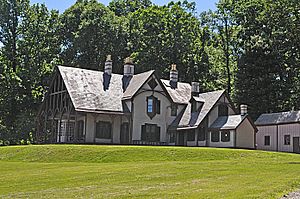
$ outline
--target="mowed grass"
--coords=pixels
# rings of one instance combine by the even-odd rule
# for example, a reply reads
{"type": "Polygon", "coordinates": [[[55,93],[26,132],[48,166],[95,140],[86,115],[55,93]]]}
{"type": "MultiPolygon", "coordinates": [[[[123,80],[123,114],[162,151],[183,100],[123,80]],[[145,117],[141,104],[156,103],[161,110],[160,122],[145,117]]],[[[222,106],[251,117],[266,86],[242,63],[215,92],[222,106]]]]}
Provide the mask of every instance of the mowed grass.
{"type": "Polygon", "coordinates": [[[300,188],[300,156],[296,154],[243,150],[206,148],[129,146],[47,145],[34,145],[32,146],[0,147],[0,198],[137,198],[278,198],[289,192],[300,188]]]}

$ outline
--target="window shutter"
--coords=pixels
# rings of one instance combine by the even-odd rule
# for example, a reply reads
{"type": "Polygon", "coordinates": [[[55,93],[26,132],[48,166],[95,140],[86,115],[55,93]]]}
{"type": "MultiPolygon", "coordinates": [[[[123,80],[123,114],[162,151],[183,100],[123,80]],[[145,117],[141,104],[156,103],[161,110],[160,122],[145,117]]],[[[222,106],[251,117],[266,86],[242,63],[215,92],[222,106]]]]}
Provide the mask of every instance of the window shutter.
{"type": "Polygon", "coordinates": [[[141,134],[141,140],[146,141],[146,126],[144,125],[142,125],[141,128],[142,129],[141,134]]]}
{"type": "Polygon", "coordinates": [[[160,114],[160,109],[161,103],[160,105],[160,100],[156,99],[156,106],[157,104],[156,113],[159,114],[160,114]]]}
{"type": "Polygon", "coordinates": [[[159,142],[160,142],[160,127],[157,126],[156,131],[156,135],[155,138],[156,136],[156,141],[159,142]]]}

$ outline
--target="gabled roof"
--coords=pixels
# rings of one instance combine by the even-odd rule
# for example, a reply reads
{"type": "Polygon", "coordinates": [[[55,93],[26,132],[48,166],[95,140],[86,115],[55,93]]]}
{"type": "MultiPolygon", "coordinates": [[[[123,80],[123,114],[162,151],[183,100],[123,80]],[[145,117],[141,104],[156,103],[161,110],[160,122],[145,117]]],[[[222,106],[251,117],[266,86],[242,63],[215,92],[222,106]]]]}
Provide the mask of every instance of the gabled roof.
{"type": "Polygon", "coordinates": [[[183,111],[182,111],[171,125],[170,128],[172,129],[177,128],[175,129],[180,130],[192,128],[197,128],[203,120],[208,114],[212,109],[214,106],[225,92],[225,90],[221,90],[219,91],[215,91],[204,93],[199,94],[199,96],[193,98],[197,101],[202,102],[202,106],[201,107],[197,112],[193,113],[191,113],[191,104],[189,101],[188,104],[183,111]]]}
{"type": "Polygon", "coordinates": [[[146,72],[134,75],[131,80],[129,85],[125,91],[122,99],[131,99],[136,93],[144,84],[150,77],[150,76],[154,74],[154,70],[151,70],[146,72]]]}
{"type": "Polygon", "coordinates": [[[88,111],[106,111],[123,112],[123,108],[121,99],[123,95],[122,84],[122,75],[112,74],[108,90],[104,91],[103,80],[104,82],[103,72],[72,67],[58,66],[58,69],[61,75],[69,94],[75,108],[75,110],[88,111]]]}
{"type": "Polygon", "coordinates": [[[168,80],[161,79],[163,85],[174,103],[183,104],[188,104],[191,97],[191,86],[189,83],[185,83],[179,82],[177,84],[177,88],[175,89],[171,88],[170,83],[170,81],[168,80]]]}
{"type": "Polygon", "coordinates": [[[299,123],[300,121],[300,111],[288,111],[290,112],[286,112],[272,113],[264,114],[260,115],[258,119],[254,122],[257,126],[270,125],[284,124],[293,123],[299,123]]]}
{"type": "Polygon", "coordinates": [[[235,130],[243,121],[246,117],[247,116],[237,115],[231,115],[227,116],[222,116],[218,117],[214,123],[208,128],[212,129],[227,130],[235,130]]]}

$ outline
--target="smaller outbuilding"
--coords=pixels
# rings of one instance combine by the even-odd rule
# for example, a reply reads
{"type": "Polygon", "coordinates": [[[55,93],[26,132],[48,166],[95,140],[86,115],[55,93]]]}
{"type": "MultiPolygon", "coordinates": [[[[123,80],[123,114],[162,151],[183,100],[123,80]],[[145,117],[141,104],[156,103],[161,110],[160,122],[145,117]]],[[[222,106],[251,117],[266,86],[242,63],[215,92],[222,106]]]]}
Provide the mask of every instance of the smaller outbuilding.
{"type": "Polygon", "coordinates": [[[300,134],[300,111],[291,111],[287,112],[273,113],[267,114],[263,114],[257,119],[255,123],[258,129],[257,138],[256,136],[257,149],[273,151],[292,152],[296,153],[300,153],[300,146],[299,142],[300,134]]]}

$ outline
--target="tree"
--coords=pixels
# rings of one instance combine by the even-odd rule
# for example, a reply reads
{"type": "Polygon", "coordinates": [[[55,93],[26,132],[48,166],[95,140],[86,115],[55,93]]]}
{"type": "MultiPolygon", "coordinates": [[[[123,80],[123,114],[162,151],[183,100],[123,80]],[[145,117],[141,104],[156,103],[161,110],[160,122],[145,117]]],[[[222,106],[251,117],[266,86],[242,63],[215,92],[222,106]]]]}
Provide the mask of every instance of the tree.
{"type": "Polygon", "coordinates": [[[113,72],[120,72],[122,68],[123,60],[128,55],[127,48],[127,43],[126,24],[128,23],[125,17],[116,17],[113,12],[95,0],[81,0],[83,1],[78,1],[70,8],[63,13],[61,17],[62,28],[61,31],[63,46],[61,56],[65,65],[78,66],[91,69],[98,69],[103,66],[106,55],[111,54],[114,61],[114,65],[113,72]]]}
{"type": "Polygon", "coordinates": [[[30,132],[34,130],[35,113],[38,108],[45,90],[46,85],[53,67],[54,61],[60,49],[60,43],[57,36],[58,20],[58,12],[52,11],[50,13],[44,5],[36,5],[30,6],[28,1],[3,0],[0,5],[1,13],[1,22],[0,26],[1,42],[2,43],[0,64],[1,76],[0,89],[2,101],[0,100],[0,122],[3,132],[6,132],[4,138],[14,143],[27,138],[30,132]]]}
{"type": "Polygon", "coordinates": [[[151,6],[152,4],[153,3],[149,0],[112,0],[109,4],[108,8],[114,12],[116,16],[126,16],[130,13],[132,13],[138,10],[139,9],[145,9],[151,6]]]}

